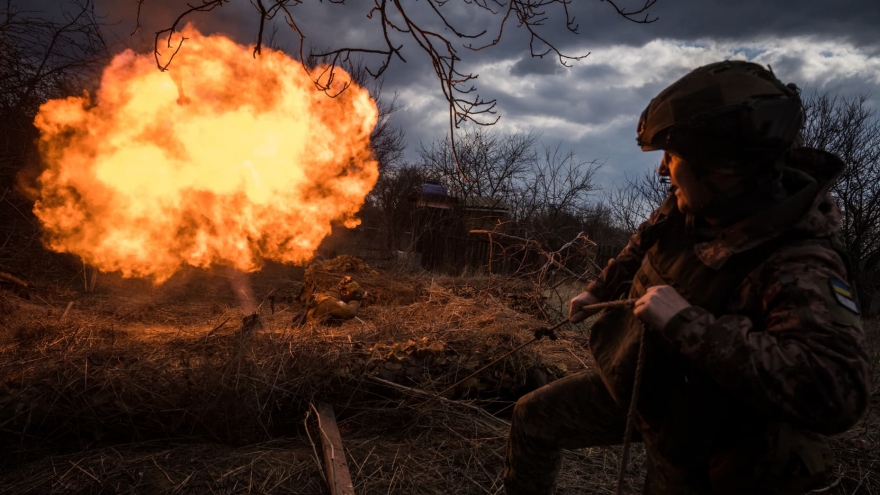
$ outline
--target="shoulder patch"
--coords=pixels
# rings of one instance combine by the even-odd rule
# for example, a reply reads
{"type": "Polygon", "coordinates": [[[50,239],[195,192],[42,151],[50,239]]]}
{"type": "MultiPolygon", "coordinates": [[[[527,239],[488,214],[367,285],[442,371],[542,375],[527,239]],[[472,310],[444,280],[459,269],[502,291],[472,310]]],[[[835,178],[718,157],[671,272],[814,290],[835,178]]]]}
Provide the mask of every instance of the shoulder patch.
{"type": "Polygon", "coordinates": [[[854,299],[852,290],[848,284],[839,280],[830,277],[829,282],[831,290],[838,304],[856,315],[860,315],[860,311],[858,306],[854,299]]]}

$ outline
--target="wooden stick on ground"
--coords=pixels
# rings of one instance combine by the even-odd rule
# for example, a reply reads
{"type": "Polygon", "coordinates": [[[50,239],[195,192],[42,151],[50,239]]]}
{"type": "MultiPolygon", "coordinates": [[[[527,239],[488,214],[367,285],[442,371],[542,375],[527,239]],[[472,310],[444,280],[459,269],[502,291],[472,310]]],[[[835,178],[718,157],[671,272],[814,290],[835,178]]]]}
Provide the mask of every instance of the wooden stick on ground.
{"type": "Polygon", "coordinates": [[[28,283],[19,278],[12,275],[8,273],[0,271],[0,281],[9,283],[17,285],[23,288],[28,288],[28,283]]]}
{"type": "Polygon", "coordinates": [[[70,311],[74,304],[74,301],[70,301],[67,306],[65,310],[59,319],[59,322],[63,321],[70,311]]]}
{"type": "Polygon", "coordinates": [[[354,495],[354,490],[346,460],[341,439],[332,406],[319,401],[317,405],[318,419],[318,425],[320,430],[326,473],[331,495],[354,495]]]}

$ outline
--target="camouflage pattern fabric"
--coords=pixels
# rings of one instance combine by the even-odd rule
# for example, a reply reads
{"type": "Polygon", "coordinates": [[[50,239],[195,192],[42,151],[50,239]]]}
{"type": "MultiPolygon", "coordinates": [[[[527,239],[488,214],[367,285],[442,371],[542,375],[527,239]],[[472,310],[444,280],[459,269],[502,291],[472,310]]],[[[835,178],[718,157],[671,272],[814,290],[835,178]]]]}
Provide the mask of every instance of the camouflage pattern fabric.
{"type": "Polygon", "coordinates": [[[333,324],[355,318],[359,311],[361,303],[365,293],[358,283],[353,281],[350,276],[345,276],[338,283],[336,287],[313,295],[306,288],[300,296],[308,300],[308,307],[306,315],[306,321],[315,321],[333,324]]]}
{"type": "Polygon", "coordinates": [[[356,299],[346,302],[344,296],[337,290],[330,290],[317,294],[314,298],[314,305],[309,308],[306,315],[307,321],[315,321],[327,323],[337,323],[355,318],[359,311],[361,301],[356,299]]]}
{"type": "Polygon", "coordinates": [[[595,374],[586,372],[566,377],[527,394],[518,401],[514,409],[507,455],[508,461],[504,474],[505,489],[508,495],[550,494],[562,464],[562,450],[615,444],[620,442],[623,437],[625,426],[625,413],[612,398],[599,377],[595,374]]]}
{"type": "MultiPolygon", "coordinates": [[[[795,494],[812,487],[829,472],[830,453],[820,435],[841,432],[853,425],[865,410],[871,388],[869,367],[856,297],[849,284],[846,263],[833,240],[841,221],[827,190],[844,165],[830,154],[801,148],[790,153],[783,181],[789,193],[785,202],[719,230],[677,211],[672,200],[656,211],[587,290],[602,300],[641,296],[648,287],[661,284],[674,286],[692,305],[675,316],[663,329],[652,329],[646,337],[648,356],[636,422],[649,459],[644,493],[795,494]]],[[[623,431],[613,425],[599,435],[595,430],[615,422],[597,422],[590,426],[569,425],[563,438],[547,433],[545,423],[591,422],[596,415],[626,414],[634,371],[638,324],[629,312],[608,311],[594,323],[590,342],[598,373],[588,380],[575,378],[557,391],[553,383],[521,399],[512,424],[505,482],[509,493],[549,494],[558,469],[558,449],[621,442],[623,431]],[[609,400],[579,401],[580,396],[598,397],[598,383],[605,387],[609,400]],[[563,400],[561,390],[574,396],[563,400]],[[595,435],[576,435],[582,429],[595,435]]]]}

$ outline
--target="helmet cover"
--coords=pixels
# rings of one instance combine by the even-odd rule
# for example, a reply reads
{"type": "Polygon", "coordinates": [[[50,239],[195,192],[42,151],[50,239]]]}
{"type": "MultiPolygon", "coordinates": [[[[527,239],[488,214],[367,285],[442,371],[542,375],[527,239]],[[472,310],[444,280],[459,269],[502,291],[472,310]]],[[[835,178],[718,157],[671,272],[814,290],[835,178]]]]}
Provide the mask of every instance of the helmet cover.
{"type": "Polygon", "coordinates": [[[359,301],[363,298],[364,292],[357,282],[353,281],[350,276],[345,276],[339,283],[337,287],[343,301],[348,302],[355,300],[359,301]]]}
{"type": "Polygon", "coordinates": [[[793,145],[804,123],[804,113],[797,88],[794,84],[785,85],[775,77],[771,71],[755,63],[740,61],[724,61],[697,68],[666,88],[651,101],[639,120],[637,141],[643,151],[664,149],[677,152],[685,156],[710,157],[749,161],[759,157],[775,157],[793,145]]]}

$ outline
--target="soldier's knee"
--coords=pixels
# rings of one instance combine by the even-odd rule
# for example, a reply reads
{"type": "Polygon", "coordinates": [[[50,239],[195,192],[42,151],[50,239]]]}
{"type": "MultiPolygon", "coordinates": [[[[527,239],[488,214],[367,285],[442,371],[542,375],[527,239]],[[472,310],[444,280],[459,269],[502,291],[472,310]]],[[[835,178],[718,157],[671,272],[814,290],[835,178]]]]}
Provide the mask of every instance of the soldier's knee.
{"type": "Polygon", "coordinates": [[[526,424],[532,421],[541,414],[540,409],[542,405],[540,398],[540,392],[535,390],[519,398],[514,407],[512,422],[515,424],[526,424]]]}
{"type": "Polygon", "coordinates": [[[533,392],[532,392],[519,398],[515,404],[513,411],[513,420],[521,420],[527,416],[530,406],[529,402],[533,392]]]}

